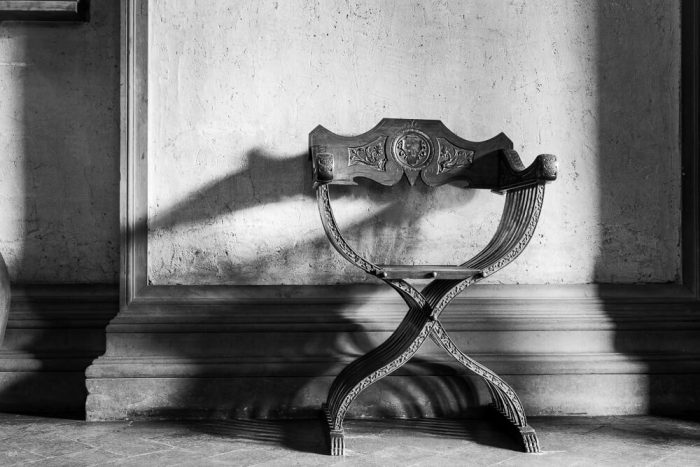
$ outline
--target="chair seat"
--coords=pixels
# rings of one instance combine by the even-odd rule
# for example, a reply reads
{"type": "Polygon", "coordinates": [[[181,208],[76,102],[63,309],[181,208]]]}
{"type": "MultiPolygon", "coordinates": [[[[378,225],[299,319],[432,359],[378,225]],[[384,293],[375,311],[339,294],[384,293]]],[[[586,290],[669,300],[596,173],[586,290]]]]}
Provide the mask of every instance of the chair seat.
{"type": "Polygon", "coordinates": [[[435,278],[444,279],[464,279],[475,276],[482,273],[482,270],[460,266],[450,265],[377,265],[380,269],[376,276],[386,279],[431,279],[435,278]]]}

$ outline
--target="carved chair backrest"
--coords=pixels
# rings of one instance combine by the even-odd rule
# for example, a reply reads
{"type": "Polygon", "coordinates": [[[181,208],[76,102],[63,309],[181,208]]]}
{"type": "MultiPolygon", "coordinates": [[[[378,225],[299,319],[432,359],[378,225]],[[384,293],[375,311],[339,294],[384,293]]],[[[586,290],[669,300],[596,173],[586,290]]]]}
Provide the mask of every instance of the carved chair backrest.
{"type": "Polygon", "coordinates": [[[366,178],[387,186],[397,185],[404,175],[412,186],[419,177],[428,186],[438,186],[448,183],[454,183],[470,188],[481,188],[502,191],[552,180],[556,177],[556,167],[547,167],[551,160],[541,155],[534,164],[525,170],[509,138],[503,132],[486,141],[474,142],[461,138],[448,129],[440,120],[383,119],[377,126],[363,134],[355,136],[340,136],[319,125],[310,134],[310,149],[313,166],[314,187],[326,184],[337,184],[354,185],[357,178],[366,178]]]}

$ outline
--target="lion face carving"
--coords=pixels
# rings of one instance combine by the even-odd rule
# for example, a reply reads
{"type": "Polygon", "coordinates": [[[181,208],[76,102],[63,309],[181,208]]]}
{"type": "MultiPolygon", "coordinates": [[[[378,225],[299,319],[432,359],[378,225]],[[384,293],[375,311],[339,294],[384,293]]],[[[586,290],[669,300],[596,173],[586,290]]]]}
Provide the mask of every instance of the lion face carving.
{"type": "Polygon", "coordinates": [[[429,162],[432,151],[430,142],[427,136],[417,130],[408,130],[395,140],[394,145],[394,155],[397,161],[402,165],[407,168],[415,170],[425,167],[429,162]]]}

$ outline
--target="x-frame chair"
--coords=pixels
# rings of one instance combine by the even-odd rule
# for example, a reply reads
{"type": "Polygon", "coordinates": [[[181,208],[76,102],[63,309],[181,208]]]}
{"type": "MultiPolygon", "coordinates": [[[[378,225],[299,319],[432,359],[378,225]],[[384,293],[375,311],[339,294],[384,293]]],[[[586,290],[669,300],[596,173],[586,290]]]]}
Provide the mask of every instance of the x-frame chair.
{"type": "Polygon", "coordinates": [[[343,422],[351,404],[367,387],[403,366],[429,338],[470,371],[483,379],[491,395],[493,407],[519,431],[525,452],[539,452],[540,448],[536,433],[528,424],[523,405],[513,388],[494,372],[462,352],[448,334],[439,319],[448,304],[465,289],[506,266],[522,252],[532,237],[542,208],[545,183],[557,179],[556,157],[540,154],[528,168],[523,165],[510,140],[502,133],[490,140],[476,143],[462,139],[447,129],[439,120],[384,119],[373,129],[361,135],[351,137],[339,136],[320,126],[310,133],[310,152],[313,168],[313,178],[322,222],[329,241],[342,256],[359,268],[381,280],[398,292],[409,308],[405,318],[385,342],[345,367],[333,382],[323,408],[328,425],[331,455],[343,455],[345,448],[343,422]],[[486,247],[474,257],[460,265],[377,265],[358,254],[343,237],[334,217],[328,185],[337,184],[353,185],[356,178],[365,177],[387,186],[398,184],[404,175],[412,186],[419,177],[430,187],[451,183],[471,188],[486,188],[505,195],[505,205],[496,233],[486,247]],[[434,279],[420,291],[406,281],[406,279],[434,279]]]}

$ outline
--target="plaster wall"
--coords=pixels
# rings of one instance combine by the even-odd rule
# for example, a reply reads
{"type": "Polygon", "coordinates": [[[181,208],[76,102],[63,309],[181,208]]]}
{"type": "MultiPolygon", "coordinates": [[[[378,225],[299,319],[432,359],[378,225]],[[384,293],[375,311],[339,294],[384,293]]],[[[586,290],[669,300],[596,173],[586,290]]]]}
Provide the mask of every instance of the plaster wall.
{"type": "MultiPolygon", "coordinates": [[[[441,119],[460,135],[477,141],[506,131],[527,163],[541,151],[559,155],[561,178],[548,188],[542,220],[532,244],[517,261],[492,279],[505,282],[665,282],[679,279],[680,161],[678,144],[679,10],[678,1],[398,2],[181,2],[157,0],[151,10],[151,184],[149,260],[151,281],[164,284],[249,284],[354,282],[367,280],[327,247],[312,198],[306,158],[306,135],[318,122],[339,133],[361,133],[385,116],[441,119]]],[[[92,0],[89,24],[0,23],[0,247],[14,282],[114,282],[118,273],[118,74],[119,20],[118,1],[92,0]]],[[[357,192],[337,190],[339,219],[358,248],[381,262],[458,262],[486,243],[503,200],[489,193],[463,192],[446,186],[435,195],[422,188],[399,187],[399,197],[367,184],[357,192]],[[445,246],[453,239],[455,252],[445,246]]]]}
{"type": "MultiPolygon", "coordinates": [[[[306,136],[318,123],[341,134],[363,133],[384,117],[440,119],[455,132],[470,140],[484,140],[504,131],[528,164],[540,152],[559,156],[560,179],[548,186],[541,222],[528,250],[514,263],[491,279],[506,283],[677,282],[680,274],[679,1],[456,1],[307,1],[254,2],[153,0],[150,11],[149,86],[149,280],[155,284],[303,284],[367,281],[326,244],[310,186],[306,136]]],[[[403,185],[394,192],[366,184],[355,190],[336,190],[339,222],[359,251],[382,263],[460,263],[484,246],[495,229],[504,199],[490,193],[444,187],[436,191],[403,185]]]]}
{"type": "Polygon", "coordinates": [[[108,0],[92,0],[90,22],[83,23],[0,22],[0,251],[6,260],[12,280],[16,282],[84,283],[95,282],[112,283],[117,280],[119,252],[119,2],[108,0]]]}

